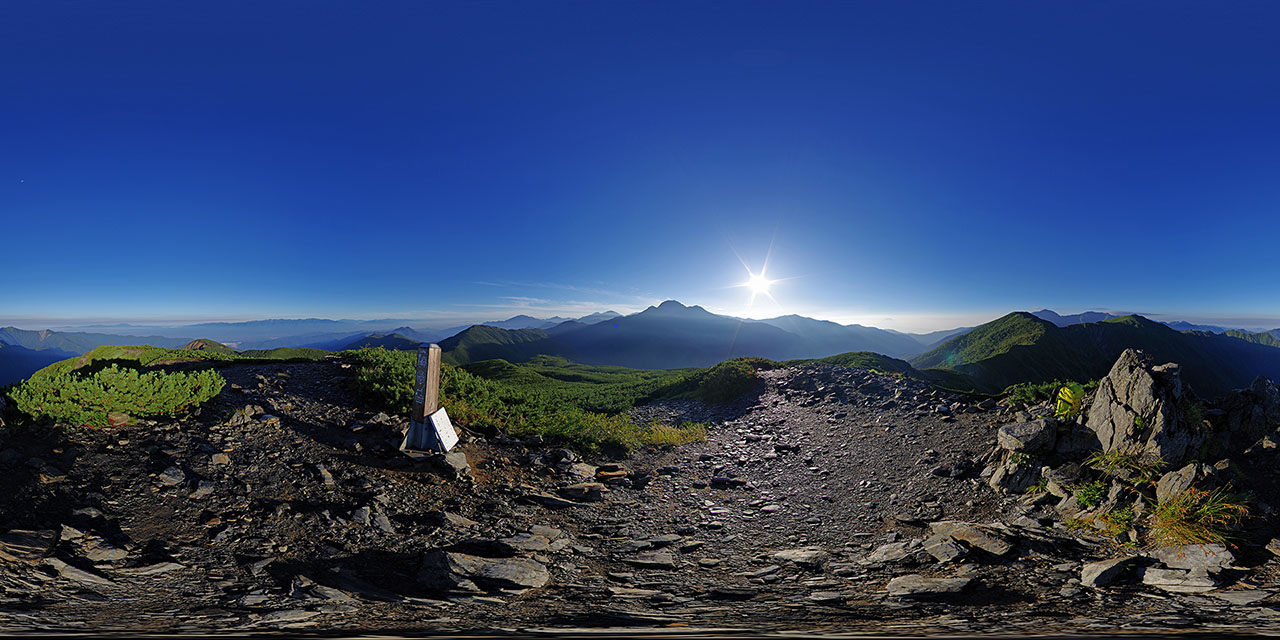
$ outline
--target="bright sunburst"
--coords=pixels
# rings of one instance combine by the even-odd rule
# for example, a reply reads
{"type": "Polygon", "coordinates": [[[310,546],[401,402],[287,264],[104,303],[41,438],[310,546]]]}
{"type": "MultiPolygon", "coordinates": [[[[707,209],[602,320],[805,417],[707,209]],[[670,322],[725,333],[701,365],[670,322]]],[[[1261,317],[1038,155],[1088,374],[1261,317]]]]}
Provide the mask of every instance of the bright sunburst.
{"type": "Polygon", "coordinates": [[[770,286],[773,282],[765,277],[763,272],[759,274],[749,274],[749,278],[745,285],[749,287],[753,296],[763,294],[768,296],[770,286]]]}
{"type": "Polygon", "coordinates": [[[751,294],[748,304],[749,306],[753,304],[758,296],[762,295],[773,299],[769,289],[776,281],[767,278],[763,268],[759,274],[754,274],[748,269],[748,280],[737,286],[748,288],[751,294]]]}

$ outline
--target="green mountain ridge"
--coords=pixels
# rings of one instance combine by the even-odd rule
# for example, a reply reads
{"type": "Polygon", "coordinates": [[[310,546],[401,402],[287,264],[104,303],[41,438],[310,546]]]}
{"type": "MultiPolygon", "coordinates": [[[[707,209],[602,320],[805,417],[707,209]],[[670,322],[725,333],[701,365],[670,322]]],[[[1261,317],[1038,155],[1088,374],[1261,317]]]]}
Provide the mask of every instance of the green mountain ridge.
{"type": "Polygon", "coordinates": [[[1175,362],[1181,365],[1184,379],[1202,395],[1211,396],[1248,385],[1258,374],[1280,379],[1280,349],[1231,336],[1199,332],[1181,332],[1138,315],[1125,316],[1061,327],[1027,313],[1014,312],[952,339],[910,362],[921,371],[937,370],[952,371],[967,376],[979,391],[992,393],[1022,382],[1045,382],[1055,380],[1091,380],[1103,377],[1126,347],[1143,350],[1160,362],[1175,362]]]}

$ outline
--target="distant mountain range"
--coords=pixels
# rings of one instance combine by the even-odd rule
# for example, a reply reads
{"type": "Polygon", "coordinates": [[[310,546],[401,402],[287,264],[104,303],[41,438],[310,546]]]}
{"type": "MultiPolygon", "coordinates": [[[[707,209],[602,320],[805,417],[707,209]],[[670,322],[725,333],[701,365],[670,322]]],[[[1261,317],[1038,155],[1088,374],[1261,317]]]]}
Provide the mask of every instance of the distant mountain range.
{"type": "Polygon", "coordinates": [[[713,314],[698,306],[686,306],[672,299],[642,312],[591,324],[565,323],[546,329],[505,330],[498,327],[474,326],[440,343],[447,360],[459,365],[492,358],[522,363],[536,355],[555,355],[586,364],[603,364],[642,368],[678,368],[710,365],[736,356],[756,356],[780,360],[823,357],[834,354],[867,351],[901,358],[922,351],[921,342],[909,335],[858,325],[845,325],[794,315],[756,321],[713,314]]]}
{"type": "Polygon", "coordinates": [[[58,361],[83,354],[99,346],[108,345],[149,344],[170,348],[182,346],[186,341],[153,335],[145,336],[131,336],[78,332],[63,332],[48,330],[25,330],[14,327],[0,328],[0,373],[0,386],[23,380],[39,369],[58,361]]]}
{"type": "Polygon", "coordinates": [[[401,320],[358,321],[310,319],[201,324],[153,331],[144,336],[88,332],[32,331],[9,327],[0,329],[0,384],[19,380],[49,363],[84,353],[100,345],[145,344],[168,347],[211,348],[215,345],[242,350],[301,347],[337,350],[371,347],[408,350],[428,342],[440,342],[447,362],[461,365],[496,358],[518,363],[544,354],[583,363],[655,369],[706,366],[736,356],[756,356],[779,360],[819,358],[852,352],[869,352],[909,360],[922,376],[990,393],[1019,382],[1100,378],[1125,346],[1149,350],[1156,358],[1182,363],[1193,386],[1207,395],[1248,383],[1255,374],[1280,377],[1280,329],[1260,333],[1184,322],[1157,323],[1139,316],[1096,311],[1064,316],[1048,309],[1013,313],[983,325],[915,335],[854,324],[846,325],[795,315],[759,320],[736,319],[670,300],[628,316],[609,311],[576,318],[537,318],[526,315],[471,326],[413,327],[401,320]],[[218,339],[229,334],[241,341],[218,339]]]}
{"type": "MultiPolygon", "coordinates": [[[[1038,318],[1051,322],[1059,327],[1064,327],[1077,324],[1096,322],[1117,318],[1136,315],[1131,313],[1119,313],[1091,311],[1078,314],[1064,316],[1047,309],[1029,312],[1038,318]]],[[[1179,331],[1197,331],[1222,334],[1232,331],[1240,333],[1256,333],[1263,332],[1272,333],[1275,337],[1280,338],[1280,329],[1275,329],[1270,331],[1252,330],[1211,325],[1196,324],[1181,320],[1175,321],[1165,321],[1161,323],[1179,331]]]]}
{"type": "Polygon", "coordinates": [[[1032,313],[1016,312],[975,328],[909,361],[920,370],[941,369],[965,375],[977,391],[996,392],[1016,383],[1061,380],[1087,381],[1103,377],[1124,348],[1139,348],[1161,362],[1176,362],[1182,365],[1183,378],[1202,395],[1214,396],[1233,388],[1246,387],[1258,374],[1280,380],[1280,349],[1269,334],[1224,335],[1205,331],[1182,332],[1137,315],[1111,317],[1098,321],[1059,326],[1032,313]]]}

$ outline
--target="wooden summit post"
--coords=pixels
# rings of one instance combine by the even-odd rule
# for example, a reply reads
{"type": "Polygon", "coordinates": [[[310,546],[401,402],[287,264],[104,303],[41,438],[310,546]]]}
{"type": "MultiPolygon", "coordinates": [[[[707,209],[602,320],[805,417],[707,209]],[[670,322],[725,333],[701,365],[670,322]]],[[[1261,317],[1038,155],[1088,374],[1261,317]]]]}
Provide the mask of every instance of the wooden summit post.
{"type": "Polygon", "coordinates": [[[457,442],[457,435],[444,409],[439,407],[439,390],[441,371],[441,348],[436,344],[419,346],[415,380],[415,389],[410,418],[410,426],[400,447],[402,451],[410,452],[430,450],[447,453],[457,442]]]}
{"type": "Polygon", "coordinates": [[[427,418],[439,408],[439,389],[441,365],[441,348],[436,344],[430,344],[419,347],[417,360],[414,397],[411,412],[411,420],[415,422],[426,422],[427,418]]]}

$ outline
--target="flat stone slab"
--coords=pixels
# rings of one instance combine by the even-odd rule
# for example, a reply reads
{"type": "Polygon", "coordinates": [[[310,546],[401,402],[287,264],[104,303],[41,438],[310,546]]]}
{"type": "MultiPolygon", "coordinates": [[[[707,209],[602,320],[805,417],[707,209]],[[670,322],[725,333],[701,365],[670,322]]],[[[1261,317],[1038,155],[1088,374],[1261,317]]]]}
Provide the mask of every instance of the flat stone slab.
{"type": "Polygon", "coordinates": [[[13,530],[7,533],[0,534],[0,559],[11,561],[35,561],[48,554],[59,539],[59,533],[51,530],[13,530]]]}
{"type": "Polygon", "coordinates": [[[886,586],[889,596],[903,598],[927,598],[940,597],[961,592],[965,588],[973,581],[971,577],[925,577],[919,574],[910,574],[893,578],[886,586]]]}
{"type": "Polygon", "coordinates": [[[1190,571],[1175,569],[1147,568],[1139,568],[1138,574],[1143,584],[1174,593],[1203,593],[1217,589],[1217,581],[1202,571],[1190,571]]]}
{"type": "Polygon", "coordinates": [[[595,482],[586,482],[569,485],[561,488],[557,492],[564,498],[580,502],[599,502],[604,500],[604,494],[609,491],[603,484],[595,482]]]}
{"type": "Polygon", "coordinates": [[[59,577],[76,582],[101,586],[116,586],[116,583],[105,577],[74,567],[59,559],[55,558],[48,558],[43,561],[58,573],[59,577]]]}
{"type": "Polygon", "coordinates": [[[673,569],[677,566],[675,557],[672,553],[666,552],[652,552],[648,553],[641,553],[632,557],[622,559],[628,564],[643,568],[650,568],[673,569]]]}
{"type": "Polygon", "coordinates": [[[1170,569],[1200,570],[1213,573],[1232,567],[1236,561],[1234,554],[1223,544],[1199,544],[1170,547],[1156,551],[1150,556],[1170,569]]]}
{"type": "Polygon", "coordinates": [[[936,535],[941,534],[966,543],[971,547],[985,551],[996,556],[1003,556],[1012,550],[1012,545],[1000,538],[971,524],[957,521],[941,521],[930,523],[930,531],[936,535]]]}
{"type": "Polygon", "coordinates": [[[802,566],[813,568],[819,567],[824,563],[828,556],[826,552],[818,547],[803,547],[792,549],[782,550],[774,553],[772,559],[776,562],[790,562],[802,566]]]}
{"type": "Polygon", "coordinates": [[[1083,566],[1081,570],[1081,581],[1082,585],[1095,588],[1109,585],[1115,582],[1128,572],[1134,559],[1133,557],[1125,557],[1090,563],[1083,566]]]}
{"type": "Polygon", "coordinates": [[[961,558],[967,554],[967,550],[948,535],[938,534],[925,540],[923,544],[925,550],[939,562],[950,562],[961,558]]]}
{"type": "Polygon", "coordinates": [[[509,590],[525,590],[544,586],[550,581],[550,575],[545,566],[534,560],[523,558],[487,558],[455,552],[435,551],[424,557],[419,579],[430,586],[447,585],[460,579],[470,581],[482,588],[509,590]]]}
{"type": "Polygon", "coordinates": [[[1223,601],[1236,605],[1248,605],[1266,599],[1272,595],[1273,591],[1265,589],[1240,589],[1242,590],[1219,591],[1208,594],[1209,595],[1223,601]]]}
{"type": "Polygon", "coordinates": [[[920,548],[919,540],[912,539],[907,541],[890,543],[882,545],[874,550],[867,556],[863,562],[867,564],[881,564],[903,560],[911,556],[914,552],[920,548]]]}

